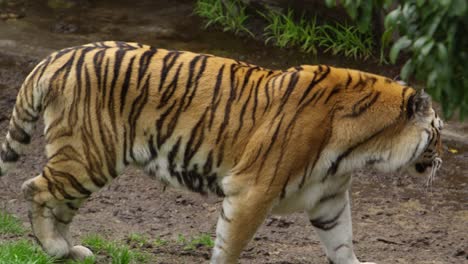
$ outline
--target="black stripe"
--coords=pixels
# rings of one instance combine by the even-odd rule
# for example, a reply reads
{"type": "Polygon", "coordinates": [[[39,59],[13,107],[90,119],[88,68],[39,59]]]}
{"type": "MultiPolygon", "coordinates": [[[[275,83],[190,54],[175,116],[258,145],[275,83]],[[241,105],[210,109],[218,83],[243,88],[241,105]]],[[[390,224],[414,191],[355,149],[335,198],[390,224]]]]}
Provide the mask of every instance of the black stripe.
{"type": "Polygon", "coordinates": [[[254,101],[252,109],[251,116],[253,124],[252,125],[252,130],[255,125],[256,121],[256,120],[255,116],[258,103],[258,98],[259,86],[262,81],[263,77],[263,76],[258,79],[258,80],[255,87],[255,92],[254,101]]]}
{"type": "Polygon", "coordinates": [[[340,210],[334,217],[328,220],[325,220],[321,217],[320,217],[316,219],[311,219],[310,221],[313,226],[319,229],[326,231],[330,230],[337,226],[339,223],[338,219],[344,211],[347,205],[345,205],[340,210]]]}
{"type": "Polygon", "coordinates": [[[211,172],[213,163],[213,150],[210,150],[209,154],[208,155],[207,159],[203,167],[203,173],[204,175],[208,175],[211,172]]]}
{"type": "MultiPolygon", "coordinates": [[[[329,114],[330,118],[329,124],[330,124],[327,130],[323,140],[320,142],[320,145],[312,163],[311,162],[312,165],[310,170],[312,173],[320,157],[322,152],[325,148],[330,140],[333,129],[333,122],[337,112],[343,109],[343,107],[334,107],[330,112],[329,114]]],[[[299,189],[302,188],[305,182],[307,176],[309,175],[307,171],[305,171],[303,177],[299,186],[299,189]]]]}
{"type": "Polygon", "coordinates": [[[257,182],[259,176],[262,169],[273,146],[277,141],[277,140],[285,114],[283,114],[274,132],[267,149],[266,150],[263,155],[263,158],[258,170],[255,182],[257,182]]]}
{"type": "Polygon", "coordinates": [[[156,122],[156,127],[157,135],[156,140],[158,148],[160,148],[170,136],[170,134],[167,130],[170,128],[166,129],[166,133],[164,133],[163,129],[164,123],[169,116],[172,112],[173,108],[174,110],[177,103],[177,100],[173,100],[175,101],[166,109],[166,111],[161,114],[159,118],[156,122]]]}
{"type": "Polygon", "coordinates": [[[366,143],[374,138],[380,134],[388,128],[391,124],[386,126],[379,130],[375,133],[363,140],[350,147],[345,151],[338,156],[335,161],[334,160],[328,170],[327,174],[322,181],[322,183],[326,179],[328,175],[332,175],[336,173],[339,167],[341,161],[349,155],[353,151],[360,146],[366,143]]]}
{"type": "Polygon", "coordinates": [[[171,51],[163,57],[163,67],[161,68],[160,79],[160,84],[158,90],[159,91],[161,91],[164,86],[165,81],[169,72],[173,66],[175,62],[180,55],[182,53],[175,51],[171,51]]]}
{"type": "Polygon", "coordinates": [[[186,148],[184,154],[184,165],[186,169],[188,168],[190,161],[199,149],[200,148],[204,138],[204,133],[205,119],[209,108],[206,108],[205,112],[202,115],[191,131],[189,139],[186,145],[186,148]]]}
{"type": "Polygon", "coordinates": [[[253,70],[257,69],[255,68],[249,68],[245,74],[244,75],[244,80],[240,90],[239,97],[238,95],[237,100],[238,102],[241,98],[244,92],[244,91],[248,84],[250,80],[250,78],[252,74],[253,70]]]}
{"type": "Polygon", "coordinates": [[[53,176],[54,177],[61,177],[67,179],[67,180],[75,190],[84,195],[87,197],[87,196],[91,195],[92,192],[88,190],[71,174],[70,173],[56,170],[48,166],[46,166],[50,172],[53,176]]]}
{"type": "Polygon", "coordinates": [[[211,128],[214,120],[214,116],[216,112],[218,106],[220,102],[220,95],[221,97],[220,91],[220,87],[221,87],[224,70],[225,65],[222,65],[219,71],[218,72],[215,85],[213,89],[213,97],[211,103],[211,110],[209,123],[208,127],[211,128]]]}
{"type": "MultiPolygon", "coordinates": [[[[76,51],[74,51],[70,58],[58,69],[57,69],[53,75],[50,79],[50,84],[54,84],[57,80],[62,80],[62,85],[60,90],[63,91],[65,87],[67,79],[74,62],[76,54],[76,51]],[[60,75],[63,71],[64,72],[64,76],[62,77],[60,77],[60,75]]],[[[45,103],[44,108],[46,105],[45,103]]]]}
{"type": "Polygon", "coordinates": [[[372,92],[368,94],[353,105],[352,112],[352,113],[344,115],[343,117],[352,117],[354,118],[359,116],[365,112],[374,104],[375,104],[379,97],[380,97],[381,93],[380,91],[377,91],[372,93],[372,92]],[[367,99],[371,98],[372,99],[368,100],[367,99]]]}
{"type": "Polygon", "coordinates": [[[224,158],[224,150],[226,143],[226,136],[225,136],[222,141],[219,148],[218,152],[217,161],[217,167],[221,167],[219,166],[221,165],[224,158]]]}
{"type": "Polygon", "coordinates": [[[99,90],[102,86],[102,67],[105,50],[100,50],[96,52],[93,57],[93,64],[97,81],[97,87],[99,90]]]}
{"type": "Polygon", "coordinates": [[[159,109],[165,106],[170,100],[174,94],[178,87],[178,84],[180,72],[183,65],[183,63],[180,63],[177,68],[176,72],[171,82],[165,88],[161,96],[161,98],[158,106],[156,107],[159,109]]]}
{"type": "Polygon", "coordinates": [[[235,74],[237,69],[235,64],[231,64],[230,75],[230,93],[225,107],[224,114],[223,122],[221,124],[216,141],[216,145],[217,144],[219,143],[224,132],[230,121],[231,107],[236,97],[236,91],[235,74]]]}
{"type": "Polygon", "coordinates": [[[140,56],[140,59],[138,69],[138,82],[139,84],[146,73],[148,69],[152,58],[157,52],[157,50],[155,49],[151,49],[146,51],[140,56]]]}
{"type": "Polygon", "coordinates": [[[232,221],[231,219],[226,216],[223,206],[221,209],[220,216],[223,220],[229,223],[233,222],[232,221]]]}
{"type": "Polygon", "coordinates": [[[64,204],[66,204],[66,205],[70,210],[77,211],[79,208],[73,205],[72,203],[68,202],[64,204]]]}
{"type": "Polygon", "coordinates": [[[366,81],[367,80],[363,79],[363,74],[360,72],[358,73],[359,79],[356,83],[352,88],[353,89],[362,88],[366,86],[366,81]]]}
{"type": "Polygon", "coordinates": [[[296,87],[297,84],[299,79],[299,76],[297,72],[292,72],[294,73],[289,73],[287,74],[291,74],[287,88],[281,99],[281,102],[275,117],[279,116],[281,112],[282,112],[284,107],[288,101],[290,96],[296,87]]]}
{"type": "Polygon", "coordinates": [[[254,158],[247,164],[242,168],[237,171],[236,170],[236,174],[241,174],[247,170],[253,165],[254,165],[256,161],[257,161],[260,156],[261,152],[262,154],[263,145],[261,145],[258,149],[256,154],[254,158]]]}
{"type": "Polygon", "coordinates": [[[334,87],[333,87],[331,91],[325,100],[324,103],[325,105],[328,102],[331,97],[333,97],[333,95],[337,94],[340,90],[340,86],[336,86],[334,87]]]}
{"type": "Polygon", "coordinates": [[[208,57],[203,55],[202,57],[201,64],[199,68],[198,72],[195,78],[194,84],[192,85],[192,82],[190,82],[190,86],[187,82],[187,89],[191,86],[193,86],[193,89],[192,87],[191,92],[188,96],[188,100],[183,109],[183,111],[186,111],[189,107],[191,105],[192,101],[196,94],[196,92],[198,89],[199,80],[200,80],[203,75],[204,71],[205,71],[208,57]]]}
{"type": "Polygon", "coordinates": [[[349,72],[348,70],[347,72],[348,78],[346,84],[345,83],[345,88],[348,88],[350,84],[352,81],[352,77],[350,73],[349,72]]]}
{"type": "Polygon", "coordinates": [[[286,188],[288,184],[290,179],[290,175],[289,174],[284,184],[283,185],[282,190],[280,196],[280,198],[281,200],[285,198],[286,192],[286,188]]]}
{"type": "Polygon", "coordinates": [[[148,141],[148,147],[150,151],[151,157],[150,159],[155,159],[153,158],[157,157],[157,150],[155,148],[154,141],[154,137],[155,136],[151,135],[148,141]]]}
{"type": "Polygon", "coordinates": [[[135,60],[135,57],[132,57],[129,64],[128,65],[127,69],[126,69],[124,81],[122,85],[120,97],[120,114],[122,114],[125,106],[126,98],[130,84],[130,78],[132,73],[134,60],[135,60]]]}
{"type": "Polygon", "coordinates": [[[31,140],[31,138],[29,134],[22,128],[18,125],[14,119],[12,120],[12,124],[10,127],[9,132],[12,139],[22,144],[29,144],[31,140]]]}
{"type": "Polygon", "coordinates": [[[114,108],[115,100],[114,93],[117,80],[119,78],[120,74],[120,69],[122,64],[123,58],[125,55],[126,51],[121,49],[118,49],[115,54],[114,58],[115,58],[113,66],[113,74],[111,82],[110,90],[109,91],[108,106],[107,108],[109,112],[111,121],[113,128],[114,131],[117,131],[115,116],[115,106],[114,108]]]}
{"type": "Polygon", "coordinates": [[[269,80],[267,80],[265,85],[264,88],[265,95],[266,97],[266,101],[263,113],[267,113],[266,112],[270,105],[270,101],[269,86],[269,80]]]}
{"type": "MultiPolygon", "coordinates": [[[[313,88],[328,76],[331,70],[330,67],[326,66],[326,70],[324,72],[322,71],[316,72],[312,81],[306,89],[304,93],[299,101],[299,104],[301,104],[312,90],[313,88]],[[320,75],[317,73],[321,73],[320,75]]],[[[321,65],[320,68],[318,69],[321,69],[321,65]]]]}
{"type": "Polygon", "coordinates": [[[177,144],[174,144],[171,150],[168,154],[169,171],[171,175],[176,177],[179,183],[183,185],[183,180],[181,174],[175,171],[176,163],[175,165],[175,160],[177,156],[181,143],[181,137],[179,137],[176,143],[177,144]]]}
{"type": "Polygon", "coordinates": [[[152,75],[148,75],[146,79],[145,84],[142,86],[140,94],[137,97],[133,102],[131,106],[130,113],[128,116],[128,122],[130,125],[130,154],[132,159],[135,160],[134,150],[133,148],[136,137],[137,122],[148,100],[149,94],[149,81],[152,75]]]}
{"type": "Polygon", "coordinates": [[[234,132],[233,140],[233,144],[236,139],[237,139],[238,135],[240,132],[243,126],[244,120],[244,116],[248,105],[251,98],[252,92],[254,90],[250,89],[250,91],[246,101],[245,102],[242,106],[241,111],[239,117],[239,125],[235,133],[234,132]]]}

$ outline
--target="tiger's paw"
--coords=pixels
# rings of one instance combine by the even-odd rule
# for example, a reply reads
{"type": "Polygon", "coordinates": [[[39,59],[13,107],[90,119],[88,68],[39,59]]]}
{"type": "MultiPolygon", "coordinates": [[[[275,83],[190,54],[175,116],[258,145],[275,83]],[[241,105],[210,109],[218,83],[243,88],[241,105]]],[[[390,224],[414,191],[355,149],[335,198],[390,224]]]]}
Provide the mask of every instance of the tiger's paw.
{"type": "Polygon", "coordinates": [[[91,250],[83,246],[77,245],[75,246],[73,246],[70,250],[69,257],[74,260],[80,260],[80,261],[93,256],[93,254],[91,250]]]}
{"type": "Polygon", "coordinates": [[[378,263],[372,262],[360,262],[360,264],[376,264],[378,263]]]}

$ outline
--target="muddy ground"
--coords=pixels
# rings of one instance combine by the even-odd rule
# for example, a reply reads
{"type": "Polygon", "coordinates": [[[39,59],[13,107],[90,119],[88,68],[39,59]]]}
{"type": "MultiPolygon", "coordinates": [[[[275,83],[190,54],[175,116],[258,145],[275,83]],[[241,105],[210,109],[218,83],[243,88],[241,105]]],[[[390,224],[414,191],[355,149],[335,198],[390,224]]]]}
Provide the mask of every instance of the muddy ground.
{"type": "MultiPolygon", "coordinates": [[[[399,69],[379,66],[373,62],[356,62],[322,56],[314,57],[292,51],[265,47],[260,43],[214,31],[204,31],[200,20],[191,15],[193,5],[192,1],[152,1],[146,0],[133,4],[129,1],[78,1],[77,5],[48,8],[45,1],[23,1],[16,4],[0,6],[0,129],[2,142],[18,88],[27,74],[40,59],[55,49],[101,40],[119,40],[136,41],[160,47],[210,53],[240,59],[266,67],[283,68],[298,64],[313,64],[320,63],[357,68],[394,77],[399,69]]],[[[403,174],[382,174],[366,171],[355,174],[352,190],[352,205],[355,249],[359,259],[381,263],[468,263],[468,124],[448,120],[444,137],[445,145],[444,165],[430,191],[424,187],[425,179],[411,178],[403,174]]],[[[138,233],[171,241],[175,241],[180,233],[187,237],[204,233],[214,234],[220,200],[169,188],[165,190],[159,182],[150,179],[134,168],[130,170],[92,197],[80,210],[72,229],[75,238],[88,234],[98,233],[112,239],[125,239],[130,233],[138,233]]],[[[242,255],[241,263],[327,263],[318,241],[304,214],[297,213],[286,217],[270,217],[257,233],[242,255]]],[[[0,180],[0,207],[16,215],[26,223],[26,204],[19,192],[21,183],[39,173],[44,162],[42,132],[39,126],[27,156],[19,162],[18,167],[0,180]]],[[[166,246],[148,247],[147,251],[154,254],[156,263],[206,263],[210,253],[208,248],[184,249],[175,242],[166,246]]]]}

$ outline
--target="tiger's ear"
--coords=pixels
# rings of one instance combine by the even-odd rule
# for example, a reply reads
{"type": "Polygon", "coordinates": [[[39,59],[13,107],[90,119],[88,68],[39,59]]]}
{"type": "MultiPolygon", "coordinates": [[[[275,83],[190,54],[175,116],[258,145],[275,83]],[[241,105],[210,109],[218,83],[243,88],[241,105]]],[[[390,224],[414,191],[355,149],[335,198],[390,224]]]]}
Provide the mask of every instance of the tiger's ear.
{"type": "Polygon", "coordinates": [[[420,90],[419,90],[414,94],[409,97],[407,104],[407,113],[408,119],[410,119],[416,117],[424,117],[430,114],[432,107],[432,101],[430,95],[429,95],[422,89],[420,90]]]}

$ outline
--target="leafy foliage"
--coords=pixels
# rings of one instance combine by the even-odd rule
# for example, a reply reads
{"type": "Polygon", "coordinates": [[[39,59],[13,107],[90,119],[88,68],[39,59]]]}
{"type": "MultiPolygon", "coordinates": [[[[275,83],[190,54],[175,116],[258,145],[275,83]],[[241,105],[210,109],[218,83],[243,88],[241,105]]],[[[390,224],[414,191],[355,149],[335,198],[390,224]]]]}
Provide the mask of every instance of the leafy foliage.
{"type": "Polygon", "coordinates": [[[326,5],[329,7],[335,7],[337,3],[338,3],[344,7],[351,18],[356,21],[359,31],[363,33],[370,32],[371,30],[373,12],[375,8],[387,7],[394,1],[390,0],[339,0],[341,1],[333,0],[325,0],[326,5]]]}
{"type": "MultiPolygon", "coordinates": [[[[389,53],[389,58],[392,63],[396,62],[402,50],[410,55],[401,70],[400,76],[406,81],[412,77],[419,81],[424,82],[426,87],[435,99],[441,102],[446,117],[451,117],[458,109],[461,120],[468,112],[468,68],[465,64],[468,59],[468,4],[466,0],[402,0],[397,8],[386,15],[385,22],[385,31],[381,37],[381,60],[385,61],[384,48],[390,45],[392,35],[397,31],[400,37],[392,46],[389,53]]],[[[331,0],[325,0],[326,4],[331,7],[338,2],[346,9],[351,18],[356,20],[361,32],[371,31],[371,24],[372,10],[379,8],[387,10],[391,4],[397,2],[390,0],[379,0],[357,1],[343,0],[339,1],[331,0]]]]}
{"type": "Polygon", "coordinates": [[[427,88],[434,98],[442,103],[445,116],[450,118],[458,108],[461,119],[468,113],[468,68],[465,64],[468,60],[468,8],[466,0],[446,0],[442,1],[420,0],[406,0],[405,2],[386,16],[385,25],[388,31],[398,31],[401,37],[395,42],[390,51],[390,60],[395,63],[401,51],[411,52],[411,57],[406,62],[401,71],[401,78],[406,79],[413,75],[417,80],[424,81],[427,88]]]}

